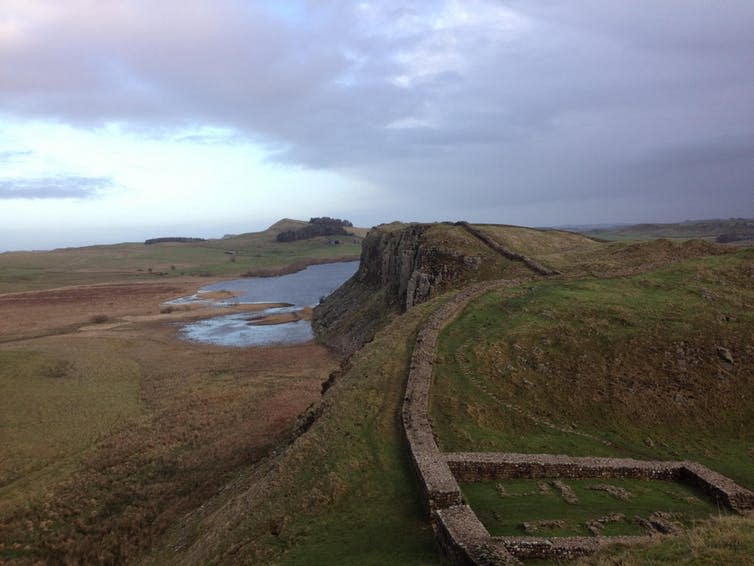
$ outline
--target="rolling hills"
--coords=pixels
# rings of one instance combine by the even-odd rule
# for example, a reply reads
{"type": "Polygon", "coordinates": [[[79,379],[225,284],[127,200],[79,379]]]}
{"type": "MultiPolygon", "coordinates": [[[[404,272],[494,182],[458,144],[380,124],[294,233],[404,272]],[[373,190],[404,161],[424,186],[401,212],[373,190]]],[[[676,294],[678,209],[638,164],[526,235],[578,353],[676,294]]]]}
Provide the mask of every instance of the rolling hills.
{"type": "MultiPolygon", "coordinates": [[[[237,358],[221,353],[163,349],[166,330],[154,325],[146,350],[131,332],[106,343],[119,365],[126,398],[136,390],[141,402],[123,407],[124,422],[133,423],[145,415],[166,427],[109,430],[89,462],[108,461],[83,477],[98,488],[83,492],[85,505],[69,491],[58,492],[34,513],[5,521],[0,557],[23,561],[53,544],[60,559],[73,559],[103,536],[98,520],[111,530],[103,560],[116,556],[134,563],[199,564],[437,564],[446,562],[435,541],[406,448],[400,416],[416,335],[431,315],[469,284],[498,280],[516,281],[513,287],[488,292],[471,302],[441,335],[435,355],[431,415],[436,439],[444,450],[544,453],[665,460],[694,459],[750,488],[754,487],[753,387],[754,344],[754,257],[751,247],[730,247],[699,240],[607,242],[569,232],[496,225],[392,224],[374,228],[364,237],[358,274],[315,309],[314,322],[319,338],[340,353],[339,367],[320,350],[276,352],[274,369],[267,372],[263,355],[249,353],[237,358]],[[308,393],[287,406],[308,409],[278,428],[265,445],[251,445],[240,431],[251,432],[261,415],[275,410],[284,392],[273,386],[285,375],[308,393]],[[512,253],[502,255],[473,233],[481,232],[512,253]],[[13,541],[27,526],[33,525],[22,540],[31,550],[13,550],[13,541]],[[166,486],[161,503],[169,512],[161,514],[149,501],[166,486]],[[126,360],[137,360],[140,376],[134,379],[126,360]],[[540,265],[557,275],[543,276],[529,266],[540,265]],[[131,457],[146,473],[139,473],[124,463],[131,457]],[[62,524],[50,518],[67,508],[62,524]]],[[[717,516],[714,505],[698,493],[650,488],[630,482],[616,485],[636,495],[634,514],[662,511],[684,514],[682,534],[656,538],[631,548],[609,547],[584,561],[595,564],[626,563],[743,563],[754,551],[752,517],[717,516]]],[[[559,518],[542,516],[542,509],[560,509],[567,527],[582,533],[585,521],[598,518],[607,495],[593,494],[589,484],[572,484],[582,501],[577,508],[551,505],[554,494],[536,496],[538,485],[508,483],[502,500],[495,485],[463,488],[481,516],[492,517],[517,497],[519,513],[507,528],[559,518]]],[[[67,341],[55,337],[29,343],[26,354],[8,344],[0,353],[22,371],[60,371],[72,378],[95,363],[80,349],[72,366],[59,366],[67,341]]],[[[251,251],[260,235],[239,236],[234,247],[263,263],[282,259],[267,235],[259,253],[251,251]]],[[[312,241],[301,252],[308,258],[322,257],[338,246],[312,241]]],[[[630,517],[616,532],[642,532],[630,517]]]]}
{"type": "MultiPolygon", "coordinates": [[[[735,250],[703,242],[604,243],[573,234],[541,233],[524,228],[479,226],[509,246],[563,272],[559,277],[541,278],[510,259],[488,257],[489,250],[453,224],[379,226],[366,240],[358,275],[317,309],[321,335],[352,354],[329,380],[320,405],[310,413],[308,429],[272,458],[244,474],[233,487],[170,532],[148,558],[177,563],[219,562],[296,564],[308,562],[428,564],[443,561],[431,542],[408,461],[398,419],[412,342],[421,322],[459,288],[474,281],[508,277],[530,281],[504,292],[492,292],[473,302],[443,336],[438,353],[433,410],[435,433],[446,448],[539,451],[665,459],[696,458],[752,487],[751,386],[754,297],[751,289],[752,249],[735,250]],[[448,261],[432,262],[432,258],[454,257],[456,268],[437,269],[448,261]],[[734,366],[726,367],[722,348],[733,356],[734,366]],[[373,313],[382,313],[376,324],[363,324],[373,313]]],[[[688,534],[625,552],[635,563],[668,552],[691,563],[700,551],[695,537],[726,527],[726,539],[739,541],[726,549],[712,543],[708,550],[735,563],[752,550],[751,519],[732,517],[693,522],[688,534]]],[[[610,550],[592,560],[610,560],[610,550]]]]}

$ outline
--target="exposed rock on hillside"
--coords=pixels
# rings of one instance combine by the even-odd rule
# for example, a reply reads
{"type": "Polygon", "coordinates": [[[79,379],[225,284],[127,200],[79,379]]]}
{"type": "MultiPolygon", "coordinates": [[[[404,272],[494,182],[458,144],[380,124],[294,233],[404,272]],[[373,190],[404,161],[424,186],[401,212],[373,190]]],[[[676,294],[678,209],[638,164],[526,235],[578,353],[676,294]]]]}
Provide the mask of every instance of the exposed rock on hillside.
{"type": "Polygon", "coordinates": [[[373,337],[375,332],[392,314],[403,312],[447,290],[475,281],[499,277],[518,268],[459,227],[447,224],[392,224],[378,226],[369,232],[363,244],[360,269],[350,280],[315,309],[313,325],[318,338],[342,354],[349,355],[373,337]]]}

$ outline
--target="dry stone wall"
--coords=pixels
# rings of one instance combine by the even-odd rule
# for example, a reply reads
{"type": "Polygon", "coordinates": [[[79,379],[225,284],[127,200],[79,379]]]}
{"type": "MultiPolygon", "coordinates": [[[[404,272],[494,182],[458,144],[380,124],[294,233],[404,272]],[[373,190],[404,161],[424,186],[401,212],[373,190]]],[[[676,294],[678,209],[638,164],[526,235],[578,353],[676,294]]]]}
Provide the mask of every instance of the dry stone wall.
{"type": "Polygon", "coordinates": [[[488,235],[474,227],[467,222],[459,222],[458,224],[471,234],[483,242],[498,253],[509,259],[516,261],[521,261],[534,271],[540,275],[547,276],[557,275],[561,272],[545,267],[528,256],[510,250],[500,244],[488,235]]]}
{"type": "Polygon", "coordinates": [[[647,537],[575,537],[555,538],[533,537],[492,537],[469,506],[465,504],[457,481],[469,482],[509,478],[636,478],[681,481],[701,489],[730,509],[741,513],[754,508],[754,494],[727,478],[695,462],[669,462],[614,458],[571,457],[563,455],[499,453],[441,453],[434,438],[429,411],[436,345],[441,330],[461,313],[471,300],[489,290],[520,285],[521,281],[503,281],[474,284],[459,291],[431,315],[418,333],[412,356],[402,411],[402,422],[409,453],[421,487],[422,497],[439,543],[454,564],[465,565],[515,564],[518,558],[550,558],[567,559],[590,553],[607,544],[636,542],[647,537]]]}

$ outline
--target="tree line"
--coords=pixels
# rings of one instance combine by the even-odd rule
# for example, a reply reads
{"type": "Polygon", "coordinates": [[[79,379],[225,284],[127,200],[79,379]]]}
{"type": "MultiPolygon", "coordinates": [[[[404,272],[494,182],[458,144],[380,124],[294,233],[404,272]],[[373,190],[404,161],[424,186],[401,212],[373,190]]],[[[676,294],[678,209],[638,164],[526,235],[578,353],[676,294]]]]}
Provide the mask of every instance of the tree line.
{"type": "Polygon", "coordinates": [[[351,221],[327,217],[316,217],[310,219],[308,224],[299,228],[286,230],[278,234],[276,238],[278,242],[288,242],[312,238],[318,236],[349,235],[351,234],[345,229],[353,226],[351,221]]]}

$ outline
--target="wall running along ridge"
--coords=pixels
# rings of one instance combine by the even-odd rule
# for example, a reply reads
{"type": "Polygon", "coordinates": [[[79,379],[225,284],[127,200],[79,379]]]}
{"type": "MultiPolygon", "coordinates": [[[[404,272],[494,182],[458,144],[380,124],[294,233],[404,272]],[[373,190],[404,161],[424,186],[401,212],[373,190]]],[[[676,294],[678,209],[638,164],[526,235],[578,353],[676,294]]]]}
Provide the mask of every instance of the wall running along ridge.
{"type": "Polygon", "coordinates": [[[509,478],[627,478],[658,479],[682,482],[698,488],[733,511],[741,513],[754,508],[754,493],[744,489],[728,478],[694,462],[668,462],[613,458],[590,458],[543,454],[485,453],[441,453],[436,443],[431,424],[429,409],[435,351],[440,332],[461,313],[471,300],[490,290],[520,285],[522,281],[502,280],[471,285],[459,291],[433,313],[419,330],[412,356],[402,411],[403,428],[413,466],[418,476],[423,501],[441,547],[454,564],[475,565],[514,564],[525,558],[551,558],[566,559],[588,554],[607,544],[643,542],[648,537],[492,537],[469,506],[465,504],[458,483],[509,478]]]}
{"type": "Polygon", "coordinates": [[[540,264],[528,256],[515,252],[503,246],[485,233],[472,226],[467,222],[458,222],[457,224],[462,227],[468,232],[483,242],[502,256],[515,261],[521,261],[531,269],[540,275],[547,276],[559,275],[560,272],[546,267],[540,264]]]}

